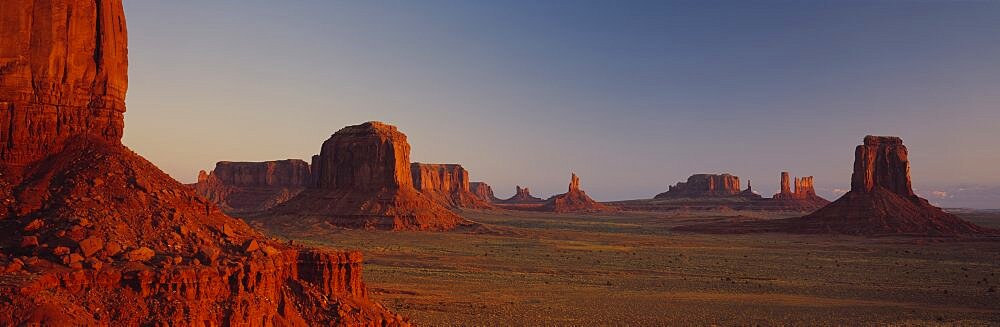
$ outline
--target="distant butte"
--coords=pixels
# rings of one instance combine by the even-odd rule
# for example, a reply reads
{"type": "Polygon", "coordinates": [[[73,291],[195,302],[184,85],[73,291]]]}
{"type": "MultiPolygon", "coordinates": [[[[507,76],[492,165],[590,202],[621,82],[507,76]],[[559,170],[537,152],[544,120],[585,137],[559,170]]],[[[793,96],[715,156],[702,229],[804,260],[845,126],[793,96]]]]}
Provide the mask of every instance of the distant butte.
{"type": "Polygon", "coordinates": [[[728,174],[697,174],[691,176],[684,182],[680,182],[675,185],[669,187],[667,192],[662,193],[655,196],[656,199],[677,198],[729,197],[738,196],[741,194],[739,177],[728,174]]]}
{"type": "Polygon", "coordinates": [[[554,196],[547,200],[541,207],[541,211],[548,211],[560,213],[579,212],[597,212],[614,211],[613,208],[597,202],[589,197],[580,187],[580,180],[575,173],[571,175],[571,181],[569,185],[567,193],[554,196]]]}
{"type": "Polygon", "coordinates": [[[302,218],[317,219],[337,227],[388,230],[450,230],[470,223],[447,209],[442,204],[416,189],[409,159],[410,148],[406,136],[394,126],[379,122],[368,122],[363,124],[345,127],[332,135],[322,146],[320,155],[314,158],[313,172],[315,184],[295,197],[261,215],[267,223],[298,224],[302,218]]]}
{"type": "Polygon", "coordinates": [[[484,182],[470,182],[470,191],[482,200],[486,201],[488,203],[494,203],[500,200],[496,197],[492,188],[490,185],[484,182]]]}
{"type": "MultiPolygon", "coordinates": [[[[677,230],[724,233],[780,232],[814,234],[830,233],[873,236],[882,235],[902,235],[951,237],[955,236],[996,234],[997,231],[981,227],[963,220],[932,205],[926,200],[917,196],[912,190],[907,149],[900,138],[884,136],[866,136],[862,144],[856,148],[851,190],[839,199],[821,209],[804,217],[766,221],[740,222],[682,226],[677,230]]],[[[783,194],[791,193],[783,189],[783,194]]]]}
{"type": "Polygon", "coordinates": [[[532,196],[528,187],[522,187],[518,185],[515,190],[515,194],[510,198],[499,201],[505,204],[539,204],[544,202],[546,200],[532,196]]]}

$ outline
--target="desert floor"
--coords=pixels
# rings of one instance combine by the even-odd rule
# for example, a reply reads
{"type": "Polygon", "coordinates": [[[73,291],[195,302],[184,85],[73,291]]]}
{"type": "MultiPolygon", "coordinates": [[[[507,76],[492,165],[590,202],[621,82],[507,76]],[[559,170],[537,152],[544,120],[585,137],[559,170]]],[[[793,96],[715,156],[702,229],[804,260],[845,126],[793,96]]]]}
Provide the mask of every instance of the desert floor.
{"type": "MultiPolygon", "coordinates": [[[[670,227],[737,216],[763,218],[760,213],[730,212],[623,213],[608,215],[565,215],[511,211],[463,211],[463,216],[486,225],[492,233],[332,231],[327,228],[272,229],[269,233],[315,245],[362,250],[366,255],[365,276],[374,298],[420,325],[435,326],[462,325],[746,325],[750,324],[843,325],[895,323],[905,325],[1000,325],[1000,241],[887,238],[770,234],[742,235],[709,235],[670,232],[670,227]]],[[[1000,227],[1000,213],[963,213],[962,217],[989,227],[1000,227]]]]}

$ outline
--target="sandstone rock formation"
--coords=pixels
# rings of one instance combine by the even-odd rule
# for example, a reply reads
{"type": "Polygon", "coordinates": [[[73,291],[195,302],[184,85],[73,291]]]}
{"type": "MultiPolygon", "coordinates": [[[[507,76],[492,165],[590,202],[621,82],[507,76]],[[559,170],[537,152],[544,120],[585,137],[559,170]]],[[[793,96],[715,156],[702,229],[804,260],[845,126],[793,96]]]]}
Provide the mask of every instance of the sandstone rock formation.
{"type": "Polygon", "coordinates": [[[680,182],[673,186],[669,187],[668,191],[654,196],[658,199],[669,198],[691,198],[714,197],[727,197],[736,196],[741,194],[739,177],[728,174],[697,174],[689,177],[686,182],[680,182]]]}
{"type": "Polygon", "coordinates": [[[227,216],[137,154],[121,145],[127,64],[126,28],[120,0],[10,0],[0,6],[0,104],[9,111],[0,122],[5,127],[0,152],[0,229],[0,311],[0,324],[7,325],[365,325],[376,326],[404,324],[401,319],[370,301],[361,278],[361,256],[355,252],[331,252],[293,247],[268,240],[241,221],[227,216]]]}
{"type": "Polygon", "coordinates": [[[505,204],[537,204],[545,202],[546,200],[532,196],[529,189],[525,187],[516,186],[516,193],[510,198],[499,201],[505,204]]]}
{"type": "Polygon", "coordinates": [[[0,116],[0,159],[4,164],[5,173],[12,173],[59,150],[72,138],[79,135],[88,135],[118,144],[124,128],[125,95],[127,88],[127,34],[120,0],[84,1],[58,0],[49,1],[27,0],[3,1],[3,17],[0,21],[0,75],[0,107],[5,113],[0,116]]]}
{"type": "Polygon", "coordinates": [[[198,182],[193,186],[197,194],[207,199],[220,207],[226,213],[233,214],[259,212],[273,207],[290,199],[305,189],[311,182],[310,165],[302,160],[294,159],[260,162],[232,162],[226,161],[218,162],[212,173],[200,172],[198,182]]]}
{"type": "Polygon", "coordinates": [[[484,182],[470,182],[470,191],[480,199],[485,201],[488,203],[493,203],[499,201],[499,200],[495,195],[490,185],[484,182]]]}
{"type": "Polygon", "coordinates": [[[883,234],[907,234],[941,236],[985,233],[990,231],[972,224],[929,204],[927,200],[916,196],[912,189],[909,171],[908,150],[899,137],[866,136],[862,144],[856,148],[851,190],[839,199],[827,206],[807,216],[789,221],[786,229],[797,232],[829,232],[866,235],[883,234]]]}
{"type": "Polygon", "coordinates": [[[554,196],[547,200],[540,208],[544,211],[550,211],[559,213],[576,212],[590,212],[613,211],[614,209],[597,202],[590,198],[580,187],[580,181],[575,173],[571,175],[571,181],[569,185],[567,193],[554,196]]]}
{"type": "Polygon", "coordinates": [[[316,181],[315,186],[304,191],[292,199],[270,210],[266,215],[271,223],[293,223],[304,218],[318,219],[338,227],[353,228],[400,230],[449,230],[467,222],[415,188],[409,160],[410,148],[405,135],[394,126],[379,122],[370,122],[346,127],[333,134],[324,144],[313,168],[316,181]]]}
{"type": "Polygon", "coordinates": [[[908,151],[899,137],[866,136],[855,152],[855,161],[851,190],[839,199],[819,210],[805,217],[767,221],[697,225],[681,227],[677,230],[734,233],[767,232],[812,233],[831,233],[861,235],[949,236],[995,234],[996,231],[972,224],[929,204],[926,200],[915,195],[911,187],[909,171],[908,151]]]}
{"type": "Polygon", "coordinates": [[[788,208],[796,207],[803,211],[808,211],[810,212],[823,207],[831,202],[817,195],[814,188],[814,178],[811,176],[794,179],[794,190],[792,189],[789,172],[782,172],[780,181],[781,191],[773,196],[772,200],[788,208]]]}
{"type": "Polygon", "coordinates": [[[738,195],[742,198],[753,200],[762,199],[762,196],[754,192],[752,188],[751,182],[748,178],[747,184],[747,188],[738,195]]]}
{"type": "Polygon", "coordinates": [[[490,203],[482,199],[471,191],[468,171],[458,164],[435,164],[411,163],[411,170],[413,177],[413,184],[418,191],[449,207],[458,208],[486,209],[493,207],[490,203]]]}

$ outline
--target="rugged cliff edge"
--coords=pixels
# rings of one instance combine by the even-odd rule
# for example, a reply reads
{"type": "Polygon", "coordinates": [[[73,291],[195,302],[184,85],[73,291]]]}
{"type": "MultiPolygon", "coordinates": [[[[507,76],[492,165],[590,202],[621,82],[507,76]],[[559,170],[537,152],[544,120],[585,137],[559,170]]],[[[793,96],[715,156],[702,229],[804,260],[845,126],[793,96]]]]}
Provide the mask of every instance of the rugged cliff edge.
{"type": "Polygon", "coordinates": [[[228,214],[254,213],[266,210],[287,201],[303,191],[312,181],[309,164],[301,160],[295,159],[260,162],[235,162],[223,161],[217,163],[215,169],[208,173],[201,170],[197,183],[190,185],[195,189],[196,193],[217,205],[228,214]]]}
{"type": "Polygon", "coordinates": [[[414,187],[420,192],[449,207],[458,208],[487,209],[494,207],[489,203],[471,191],[468,171],[458,164],[437,164],[411,163],[411,169],[414,187]]]}
{"type": "Polygon", "coordinates": [[[369,300],[361,276],[361,256],[354,252],[333,252],[293,247],[267,239],[242,222],[226,215],[120,143],[127,78],[127,48],[124,12],[120,0],[9,0],[0,5],[0,107],[6,110],[0,121],[6,131],[0,134],[0,226],[5,232],[0,237],[0,325],[294,325],[402,325],[406,322],[369,300]]]}

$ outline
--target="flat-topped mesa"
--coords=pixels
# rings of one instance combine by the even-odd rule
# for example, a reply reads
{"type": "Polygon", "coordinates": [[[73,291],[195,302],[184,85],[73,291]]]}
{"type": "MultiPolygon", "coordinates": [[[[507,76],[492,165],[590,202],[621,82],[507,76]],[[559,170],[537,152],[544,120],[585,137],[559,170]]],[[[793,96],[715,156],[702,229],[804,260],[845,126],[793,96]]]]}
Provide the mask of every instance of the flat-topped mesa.
{"type": "Polygon", "coordinates": [[[532,196],[528,187],[522,187],[518,185],[516,189],[515,195],[510,198],[499,201],[505,204],[536,204],[544,202],[546,200],[532,196]]]}
{"type": "MultiPolygon", "coordinates": [[[[0,122],[0,196],[0,278],[0,320],[5,325],[137,326],[142,325],[323,325],[380,326],[405,324],[385,309],[369,301],[361,275],[361,253],[308,249],[271,241],[245,223],[229,216],[120,143],[127,78],[126,30],[122,0],[4,0],[0,6],[0,104],[0,122]]],[[[210,174],[204,172],[198,179],[210,180],[210,174]]]]}
{"type": "Polygon", "coordinates": [[[492,203],[500,201],[495,195],[493,191],[491,186],[484,182],[470,182],[470,191],[482,200],[486,201],[488,203],[492,203]]]}
{"type": "Polygon", "coordinates": [[[335,226],[349,228],[408,230],[449,230],[468,222],[450,211],[427,195],[419,192],[414,186],[414,178],[409,159],[410,148],[406,136],[394,126],[379,122],[368,122],[363,124],[345,127],[335,133],[323,143],[319,157],[314,159],[313,173],[315,177],[315,185],[287,202],[272,209],[267,215],[276,217],[266,222],[297,223],[303,218],[320,219],[335,226]]]}
{"type": "Polygon", "coordinates": [[[198,183],[192,185],[198,194],[216,204],[225,212],[231,214],[259,212],[273,207],[290,199],[312,184],[310,165],[304,161],[297,159],[260,162],[234,162],[226,161],[218,162],[214,170],[210,173],[200,172],[198,183]]]}
{"type": "Polygon", "coordinates": [[[120,143],[124,126],[125,97],[128,86],[127,34],[121,0],[83,1],[69,0],[38,1],[34,0],[4,1],[3,21],[0,27],[0,83],[0,130],[0,170],[15,174],[23,167],[61,149],[69,139],[81,135],[93,136],[114,144],[120,143]]]}
{"type": "Polygon", "coordinates": [[[900,138],[888,136],[869,136],[865,137],[862,145],[857,146],[855,153],[855,164],[852,179],[851,191],[872,193],[878,188],[882,188],[905,197],[914,196],[909,173],[910,169],[907,149],[900,138]]]}
{"type": "Polygon", "coordinates": [[[725,173],[723,174],[698,174],[690,176],[686,182],[680,182],[675,185],[669,187],[667,192],[662,193],[655,196],[656,199],[669,198],[689,198],[712,197],[726,197],[737,196],[741,194],[739,177],[725,173]]]}
{"type": "Polygon", "coordinates": [[[575,212],[597,212],[614,211],[615,209],[597,202],[589,197],[580,187],[580,179],[573,172],[567,193],[554,196],[548,199],[540,208],[543,211],[548,211],[560,213],[575,212]]]}
{"type": "Polygon", "coordinates": [[[458,164],[434,164],[412,163],[411,168],[413,179],[413,183],[417,190],[446,206],[456,208],[471,208],[482,209],[491,208],[490,202],[482,199],[471,191],[468,171],[458,164]]]}

